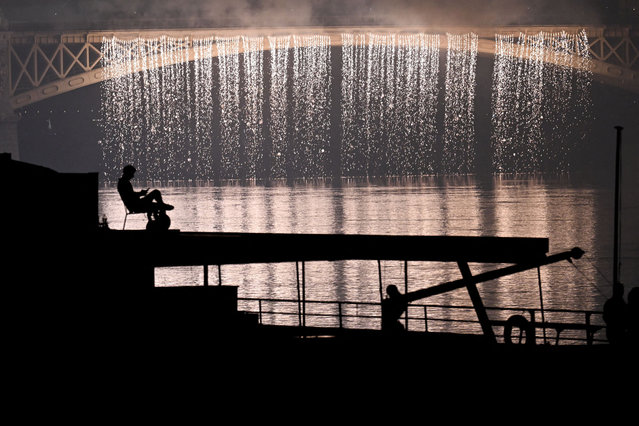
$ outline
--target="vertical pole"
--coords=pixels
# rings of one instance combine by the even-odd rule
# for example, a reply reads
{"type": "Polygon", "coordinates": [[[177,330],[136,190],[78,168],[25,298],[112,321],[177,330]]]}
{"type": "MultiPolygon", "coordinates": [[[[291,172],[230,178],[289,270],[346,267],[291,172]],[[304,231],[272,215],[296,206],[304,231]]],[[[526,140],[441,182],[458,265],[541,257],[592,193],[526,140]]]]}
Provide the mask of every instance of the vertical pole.
{"type": "Polygon", "coordinates": [[[305,328],[306,324],[305,305],[306,301],[305,292],[305,262],[302,261],[302,311],[303,325],[305,328]]]}
{"type": "Polygon", "coordinates": [[[377,261],[378,265],[378,271],[379,283],[380,301],[383,300],[383,292],[382,275],[381,264],[381,260],[379,260],[377,261]]]}
{"type": "Polygon", "coordinates": [[[428,321],[427,306],[424,306],[424,320],[425,332],[428,333],[428,321]]]}
{"type": "Polygon", "coordinates": [[[9,153],[14,160],[20,160],[18,134],[18,126],[19,116],[14,113],[9,100],[10,98],[13,79],[11,75],[12,69],[11,61],[12,59],[10,41],[10,33],[2,30],[2,22],[0,22],[0,153],[9,153]]]}
{"type": "Polygon", "coordinates": [[[221,265],[218,265],[218,285],[221,286],[222,284],[221,269],[221,265]]]}
{"type": "MultiPolygon", "coordinates": [[[[536,345],[536,328],[534,325],[536,322],[536,318],[535,309],[530,309],[529,312],[530,318],[530,322],[532,326],[532,334],[531,338],[534,340],[532,340],[536,345]]],[[[520,336],[525,332],[524,331],[524,330],[520,328],[520,336]]],[[[559,331],[557,334],[557,341],[558,343],[559,335],[559,331]]],[[[542,312],[542,317],[543,315],[543,310],[542,312]]],[[[521,340],[521,336],[520,338],[520,342],[521,340]]],[[[546,343],[545,341],[544,339],[544,343],[546,343]]],[[[543,323],[543,318],[542,321],[543,323]]],[[[545,328],[544,331],[545,333],[545,328]]],[[[526,342],[529,343],[531,342],[526,342]]]]}
{"type": "Polygon", "coordinates": [[[296,278],[297,288],[298,308],[298,323],[300,327],[302,326],[301,307],[300,283],[299,270],[299,264],[300,263],[296,262],[296,278]]]}
{"type": "MultiPolygon", "coordinates": [[[[408,294],[408,277],[407,266],[407,262],[405,259],[404,264],[404,273],[405,271],[404,278],[404,295],[408,294]]],[[[408,305],[405,314],[405,330],[408,330],[408,319],[409,315],[408,314],[408,305]]]]}
{"type": "Polygon", "coordinates": [[[471,281],[472,277],[472,274],[468,265],[466,262],[458,261],[458,265],[464,279],[469,281],[466,286],[480,323],[485,336],[488,338],[491,343],[496,343],[496,338],[479,293],[475,284],[471,281]]]}
{"type": "Polygon", "coordinates": [[[203,267],[204,277],[204,281],[203,285],[206,287],[208,287],[209,283],[209,276],[208,265],[204,265],[203,267]]]}
{"type": "Polygon", "coordinates": [[[624,127],[620,126],[614,126],[617,131],[616,150],[616,162],[615,189],[614,222],[614,236],[613,259],[613,285],[619,281],[619,212],[621,165],[620,161],[621,153],[621,133],[624,127]]]}
{"type": "Polygon", "coordinates": [[[591,312],[587,312],[585,313],[586,335],[587,343],[588,345],[592,345],[593,341],[593,334],[590,327],[591,323],[591,312]]]}
{"type": "MultiPolygon", "coordinates": [[[[545,316],[543,303],[542,288],[541,275],[540,271],[540,267],[537,267],[538,280],[539,288],[540,299],[541,317],[542,323],[546,323],[545,322],[545,316]]],[[[546,343],[546,328],[545,324],[542,325],[544,339],[544,343],[546,343]]]]}

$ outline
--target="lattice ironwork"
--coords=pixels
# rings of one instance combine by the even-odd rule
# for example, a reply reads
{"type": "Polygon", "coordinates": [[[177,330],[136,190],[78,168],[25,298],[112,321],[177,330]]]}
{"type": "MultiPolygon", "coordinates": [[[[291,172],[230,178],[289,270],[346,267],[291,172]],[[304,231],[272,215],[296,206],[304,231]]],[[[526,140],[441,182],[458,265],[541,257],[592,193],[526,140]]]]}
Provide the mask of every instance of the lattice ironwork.
{"type": "Polygon", "coordinates": [[[630,35],[629,31],[626,31],[622,34],[614,34],[606,36],[602,34],[597,35],[589,40],[590,44],[590,53],[594,59],[611,64],[615,64],[628,69],[639,69],[639,50],[637,46],[639,45],[639,38],[633,39],[630,35]]]}
{"type": "Polygon", "coordinates": [[[99,45],[85,41],[84,43],[70,43],[60,42],[56,45],[35,43],[29,46],[11,44],[9,49],[10,59],[10,95],[14,95],[22,90],[28,90],[56,80],[64,79],[70,76],[92,70],[99,66],[102,55],[99,45]]]}

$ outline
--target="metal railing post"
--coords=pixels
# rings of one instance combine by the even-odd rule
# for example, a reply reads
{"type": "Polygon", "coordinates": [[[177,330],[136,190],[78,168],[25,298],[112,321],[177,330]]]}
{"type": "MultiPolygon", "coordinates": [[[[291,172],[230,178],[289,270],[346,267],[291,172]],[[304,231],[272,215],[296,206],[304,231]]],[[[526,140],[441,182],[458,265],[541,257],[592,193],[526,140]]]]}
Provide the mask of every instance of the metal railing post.
{"type": "Polygon", "coordinates": [[[297,299],[298,305],[298,323],[301,328],[302,325],[302,317],[301,296],[300,282],[299,271],[299,262],[296,262],[296,275],[297,291],[298,301],[297,299]]]}
{"type": "MultiPolygon", "coordinates": [[[[408,276],[407,267],[408,265],[406,259],[404,262],[404,294],[408,294],[408,276]]],[[[405,314],[405,328],[407,332],[408,330],[408,321],[409,313],[408,315],[409,310],[408,306],[407,306],[405,314]]]]}
{"type": "Polygon", "coordinates": [[[424,322],[425,332],[428,333],[428,319],[427,310],[427,306],[424,306],[424,322]]]}
{"type": "Polygon", "coordinates": [[[302,261],[302,306],[303,324],[304,328],[306,325],[306,303],[305,282],[305,263],[306,262],[302,261]]]}
{"type": "Polygon", "coordinates": [[[590,328],[591,324],[591,312],[585,312],[586,335],[587,345],[592,345],[593,343],[594,333],[592,333],[590,328]]]}
{"type": "MultiPolygon", "coordinates": [[[[556,346],[562,341],[577,340],[591,345],[598,341],[595,337],[596,333],[603,328],[596,320],[594,324],[592,315],[598,315],[602,312],[591,312],[583,310],[550,310],[554,312],[562,312],[567,316],[563,317],[566,322],[550,322],[545,325],[557,332],[553,339],[556,346]],[[586,337],[560,336],[564,330],[586,331],[586,337]],[[585,322],[574,321],[574,314],[585,316],[585,322]]],[[[338,323],[333,329],[342,331],[345,327],[344,321],[346,317],[351,318],[356,322],[352,325],[356,329],[369,329],[371,323],[380,318],[376,312],[372,314],[367,310],[360,312],[359,306],[371,306],[378,307],[380,303],[372,302],[352,302],[339,300],[327,301],[321,301],[309,300],[310,305],[323,304],[330,306],[337,304],[337,312],[331,310],[314,313],[311,308],[311,317],[327,317],[331,320],[337,318],[338,323]],[[344,306],[355,305],[355,312],[344,312],[344,306]]],[[[301,290],[301,277],[300,280],[300,295],[299,299],[237,298],[244,301],[257,302],[258,306],[258,318],[259,324],[264,324],[264,314],[270,314],[274,325],[278,325],[280,318],[284,318],[283,322],[288,323],[288,319],[298,314],[300,328],[305,324],[304,317],[305,313],[301,303],[306,302],[302,297],[301,290]],[[298,302],[298,312],[287,310],[281,312],[275,307],[263,306],[263,302],[269,302],[273,304],[284,303],[288,306],[298,302]]],[[[429,322],[439,323],[443,322],[452,324],[453,329],[457,323],[466,323],[479,324],[479,319],[464,315],[460,318],[450,317],[444,313],[451,309],[472,310],[474,306],[436,305],[417,304],[413,308],[423,308],[424,333],[430,333],[429,322]],[[429,313],[429,307],[445,310],[439,315],[435,311],[431,319],[429,313]]],[[[493,310],[522,313],[530,319],[531,324],[535,324],[533,329],[535,339],[541,339],[541,333],[537,334],[537,328],[545,323],[536,323],[538,308],[492,308],[486,309],[493,310]]],[[[525,328],[518,327],[520,332],[519,340],[522,344],[525,328]]],[[[550,339],[554,336],[548,335],[544,344],[550,344],[550,339]]],[[[505,321],[496,320],[495,324],[505,324],[505,321]]],[[[410,318],[419,321],[419,315],[415,315],[410,318]]],[[[300,336],[306,337],[306,331],[302,330],[300,336]]],[[[455,334],[460,334],[456,331],[451,332],[455,334]]],[[[513,341],[517,337],[513,335],[513,341]]]]}
{"type": "Polygon", "coordinates": [[[382,273],[381,264],[381,260],[379,260],[377,261],[378,265],[378,272],[379,284],[380,300],[382,300],[384,299],[383,292],[382,273]]]}
{"type": "MultiPolygon", "coordinates": [[[[534,324],[536,320],[535,319],[535,310],[533,309],[529,309],[530,319],[531,324],[534,324]]],[[[535,340],[535,345],[536,343],[536,327],[533,327],[533,337],[535,340]]],[[[545,329],[545,325],[542,324],[542,328],[543,326],[545,329]]]]}

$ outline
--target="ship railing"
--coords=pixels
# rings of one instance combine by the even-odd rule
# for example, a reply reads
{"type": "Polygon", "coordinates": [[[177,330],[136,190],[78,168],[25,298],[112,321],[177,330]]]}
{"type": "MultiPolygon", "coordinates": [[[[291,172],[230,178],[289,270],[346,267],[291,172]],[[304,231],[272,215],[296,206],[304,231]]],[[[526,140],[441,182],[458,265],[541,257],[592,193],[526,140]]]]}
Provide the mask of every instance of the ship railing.
{"type": "MultiPolygon", "coordinates": [[[[379,330],[381,325],[381,303],[371,302],[327,301],[285,299],[251,298],[238,298],[238,307],[241,311],[255,315],[259,325],[304,327],[308,329],[329,330],[353,329],[358,330],[379,330]]],[[[508,321],[513,316],[523,316],[533,327],[536,344],[572,345],[608,343],[605,337],[605,325],[600,311],[557,309],[544,309],[543,322],[540,308],[531,308],[486,307],[492,325],[498,338],[503,342],[508,321]]],[[[434,304],[410,304],[401,321],[406,330],[425,333],[482,334],[482,329],[473,306],[434,304]]],[[[512,343],[521,343],[526,338],[521,329],[511,336],[512,343]]]]}

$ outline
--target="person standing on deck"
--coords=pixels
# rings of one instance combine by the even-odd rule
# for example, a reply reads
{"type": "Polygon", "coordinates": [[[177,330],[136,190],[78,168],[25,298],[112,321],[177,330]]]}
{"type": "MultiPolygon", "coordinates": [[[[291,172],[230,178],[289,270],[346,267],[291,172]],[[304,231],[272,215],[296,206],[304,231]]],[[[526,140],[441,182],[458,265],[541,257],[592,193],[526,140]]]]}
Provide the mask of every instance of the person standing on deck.
{"type": "Polygon", "coordinates": [[[639,287],[634,287],[629,291],[627,299],[628,299],[628,327],[627,325],[628,333],[628,339],[630,344],[636,346],[634,347],[639,347],[639,287]]]}
{"type": "Polygon", "coordinates": [[[398,333],[404,331],[404,327],[399,320],[402,314],[406,311],[408,304],[408,300],[407,296],[401,294],[395,285],[389,285],[386,290],[388,297],[382,301],[382,331],[386,333],[398,333]]]}
{"type": "Polygon", "coordinates": [[[622,283],[618,282],[613,284],[613,296],[605,302],[603,308],[603,318],[606,324],[606,335],[609,342],[611,344],[617,345],[625,343],[626,337],[627,311],[627,305],[623,298],[624,292],[624,287],[622,283]]]}

